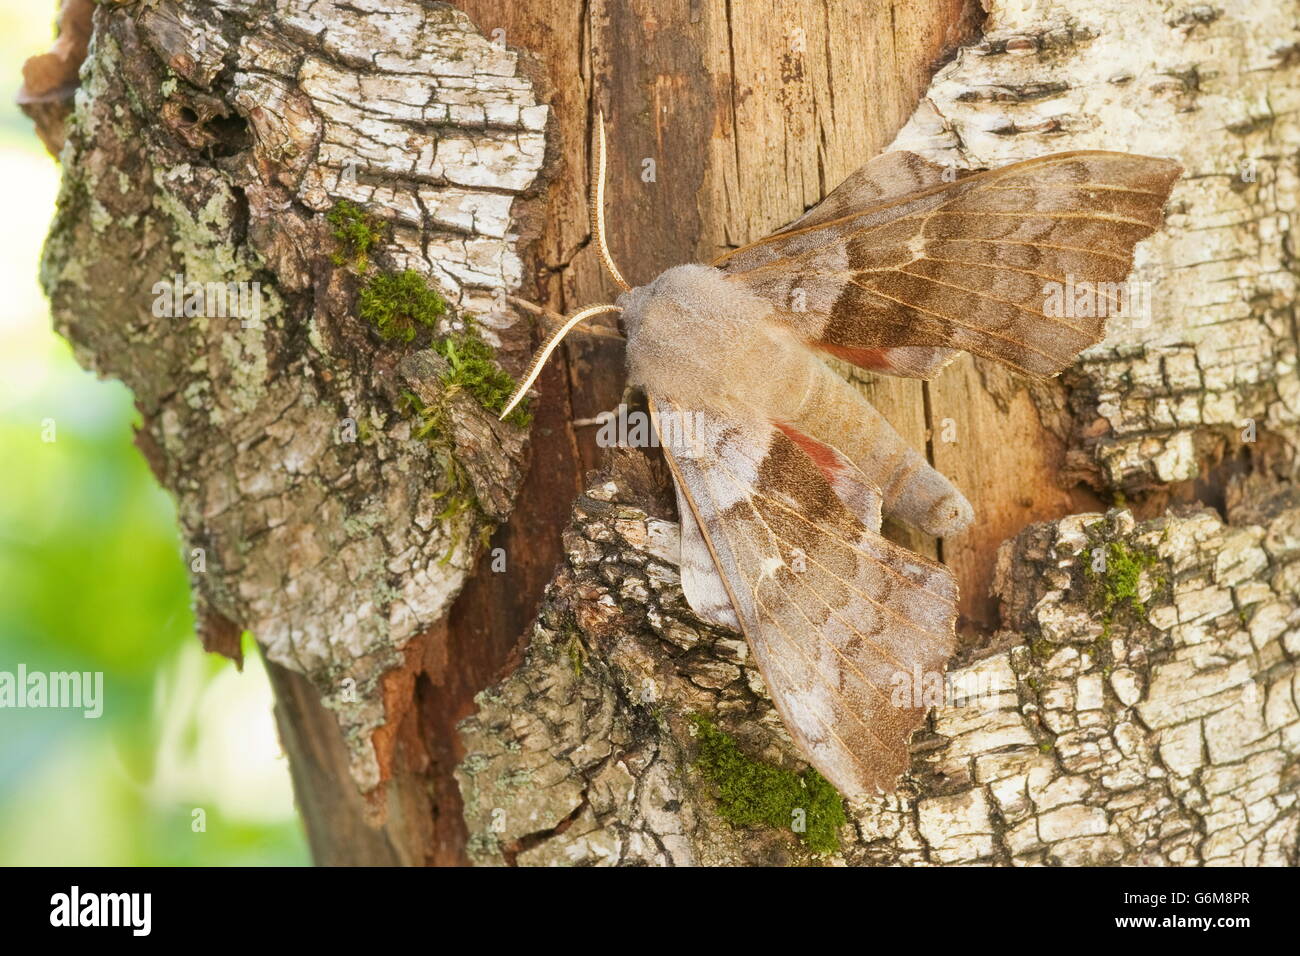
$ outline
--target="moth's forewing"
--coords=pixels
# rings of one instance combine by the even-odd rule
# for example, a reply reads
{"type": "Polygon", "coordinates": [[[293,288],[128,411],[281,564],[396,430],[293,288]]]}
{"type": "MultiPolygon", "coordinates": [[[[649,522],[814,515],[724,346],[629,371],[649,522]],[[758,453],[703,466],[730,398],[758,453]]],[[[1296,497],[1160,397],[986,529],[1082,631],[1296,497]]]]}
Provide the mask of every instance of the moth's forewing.
{"type": "Polygon", "coordinates": [[[923,720],[927,702],[918,696],[919,686],[937,681],[953,651],[957,587],[947,569],[896,546],[864,526],[839,498],[810,456],[776,427],[759,419],[731,419],[711,409],[685,409],[654,395],[650,403],[657,430],[687,437],[662,442],[683,502],[700,529],[774,703],[792,737],[813,765],[848,797],[893,790],[909,762],[908,739],[923,720]]]}
{"type": "Polygon", "coordinates": [[[836,215],[820,215],[817,207],[792,227],[729,255],[721,265],[739,283],[768,299],[807,342],[862,367],[898,374],[934,375],[957,348],[998,361],[1019,372],[1043,376],[1056,374],[1105,334],[1106,317],[1126,307],[1117,288],[1130,274],[1134,245],[1161,226],[1163,206],[1182,168],[1170,160],[1103,151],[1084,151],[1046,156],[905,194],[875,185],[869,172],[878,159],[850,180],[854,189],[834,192],[836,215]],[[1083,287],[1096,290],[1101,314],[1054,314],[1051,290],[1083,287]],[[861,192],[862,202],[853,209],[852,191],[861,192]]]}

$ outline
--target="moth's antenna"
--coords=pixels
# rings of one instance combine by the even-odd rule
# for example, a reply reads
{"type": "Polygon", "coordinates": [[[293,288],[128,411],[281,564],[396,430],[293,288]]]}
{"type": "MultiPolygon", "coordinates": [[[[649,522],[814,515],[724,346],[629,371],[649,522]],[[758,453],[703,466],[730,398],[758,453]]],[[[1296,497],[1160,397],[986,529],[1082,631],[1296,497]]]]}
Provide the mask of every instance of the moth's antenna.
{"type": "Polygon", "coordinates": [[[622,308],[616,305],[605,304],[587,307],[575,313],[560,326],[553,331],[534,357],[527,372],[500,415],[502,421],[513,410],[536,380],[546,361],[557,347],[566,334],[582,321],[593,316],[609,312],[621,312],[622,308]]]}
{"type": "MultiPolygon", "coordinates": [[[[510,303],[530,313],[543,319],[548,327],[548,333],[562,325],[566,321],[565,317],[539,306],[523,298],[507,295],[506,300],[510,303]]],[[[605,338],[622,342],[626,342],[626,337],[615,331],[601,326],[590,326],[586,329],[574,330],[593,337],[605,338]]]]}
{"type": "Polygon", "coordinates": [[[631,289],[614,262],[606,241],[604,214],[604,196],[606,157],[606,143],[603,120],[603,110],[598,115],[596,130],[597,134],[596,167],[590,194],[590,213],[591,227],[601,261],[615,282],[623,292],[631,289]]]}
{"type": "MultiPolygon", "coordinates": [[[[606,156],[606,144],[602,110],[597,116],[595,169],[590,194],[590,215],[591,227],[600,260],[618,286],[625,292],[631,289],[614,262],[606,242],[604,212],[604,195],[606,156]]],[[[578,311],[553,330],[534,357],[528,370],[500,415],[502,421],[515,408],[538,377],[546,361],[558,346],[566,334],[584,320],[596,315],[612,312],[623,312],[621,307],[611,304],[591,306],[578,311]]],[[[541,312],[529,304],[529,311],[541,312]]]]}

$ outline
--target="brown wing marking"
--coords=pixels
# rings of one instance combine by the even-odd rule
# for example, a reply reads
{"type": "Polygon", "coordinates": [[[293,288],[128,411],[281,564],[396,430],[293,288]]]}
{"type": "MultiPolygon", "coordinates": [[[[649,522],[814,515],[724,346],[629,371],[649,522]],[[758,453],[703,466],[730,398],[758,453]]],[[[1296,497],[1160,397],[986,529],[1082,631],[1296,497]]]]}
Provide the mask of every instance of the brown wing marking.
{"type": "Polygon", "coordinates": [[[1052,375],[1069,365],[1080,351],[1104,337],[1107,317],[1123,310],[1135,244],[1161,226],[1163,204],[1182,169],[1170,160],[1102,151],[1083,151],[1042,157],[866,205],[838,217],[814,217],[727,256],[723,266],[737,280],[770,300],[809,343],[850,362],[894,374],[934,374],[957,348],[990,358],[1026,374],[1052,375]],[[1086,290],[1090,307],[1058,309],[1049,289],[1086,290]],[[894,354],[905,347],[929,352],[894,354]]]}
{"type": "MultiPolygon", "coordinates": [[[[782,431],[761,420],[736,421],[713,412],[690,412],[696,432],[688,446],[664,447],[679,490],[700,527],[773,700],[794,739],[813,764],[847,796],[892,789],[909,762],[908,739],[924,717],[924,708],[896,694],[900,677],[941,672],[953,650],[956,586],[947,570],[884,540],[864,526],[838,497],[813,459],[782,431]]],[[[651,403],[657,427],[683,411],[658,398],[651,403]]]]}
{"type": "Polygon", "coordinates": [[[861,469],[836,448],[804,433],[790,424],[775,421],[771,423],[809,456],[839,498],[867,529],[878,532],[881,526],[883,497],[880,488],[865,475],[861,469]]]}

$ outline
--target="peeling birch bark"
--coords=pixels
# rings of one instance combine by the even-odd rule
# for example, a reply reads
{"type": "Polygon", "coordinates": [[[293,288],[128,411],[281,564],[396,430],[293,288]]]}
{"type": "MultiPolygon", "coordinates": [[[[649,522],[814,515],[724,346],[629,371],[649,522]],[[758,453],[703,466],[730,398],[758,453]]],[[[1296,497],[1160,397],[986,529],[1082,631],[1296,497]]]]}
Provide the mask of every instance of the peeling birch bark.
{"type": "MultiPolygon", "coordinates": [[[[1214,7],[1101,1],[1086,3],[991,3],[984,37],[937,74],[926,98],[894,144],[959,168],[995,166],[1051,151],[1099,147],[1174,156],[1189,169],[1171,204],[1168,229],[1140,246],[1135,278],[1152,285],[1151,322],[1113,322],[1109,339],[1084,355],[1064,384],[1030,387],[1042,419],[1065,443],[1068,477],[1083,477],[1105,494],[1140,492],[1144,521],[1123,507],[1030,524],[999,548],[992,584],[1000,626],[967,642],[925,730],[914,736],[912,767],[898,795],[852,806],[829,863],[919,865],[993,864],[1300,865],[1300,671],[1300,501],[1291,482],[1296,472],[1295,270],[1290,219],[1300,193],[1297,30],[1287,4],[1230,3],[1214,7]]],[[[644,458],[624,453],[577,504],[565,554],[518,672],[479,697],[480,711],[462,725],[467,755],[459,770],[473,860],[490,864],[737,864],[806,862],[812,854],[791,827],[738,828],[725,820],[717,782],[701,771],[693,718],[703,715],[733,735],[747,755],[780,767],[804,767],[779,723],[740,637],[700,623],[683,601],[674,564],[676,525],[644,458]]],[[[1009,404],[1026,386],[982,363],[975,369],[997,402],[1009,404]]],[[[934,402],[956,401],[951,378],[931,386],[934,402]]]]}
{"type": "Polygon", "coordinates": [[[358,278],[330,261],[338,249],[323,215],[340,200],[352,201],[386,220],[391,234],[374,255],[383,268],[419,271],[459,310],[471,312],[511,362],[527,351],[528,333],[493,302],[521,284],[516,202],[542,171],[547,107],[537,102],[516,54],[489,42],[459,10],[412,0],[370,3],[165,0],[97,7],[91,46],[61,159],[66,174],[42,269],[58,329],[74,343],[79,361],[132,387],[143,421],[137,440],[162,484],[175,494],[192,571],[199,621],[208,645],[237,655],[240,629],[252,630],[272,661],[311,680],[345,732],[353,777],[369,791],[385,776],[372,736],[391,718],[385,675],[407,666],[404,648],[445,614],[477,556],[484,526],[505,516],[521,477],[523,436],[462,395],[455,399],[453,456],[468,474],[480,507],[446,520],[436,492],[447,487],[447,465],[413,434],[414,423],[400,405],[404,390],[441,401],[439,356],[407,358],[369,333],[354,311],[358,278]],[[187,283],[241,283],[253,307],[240,314],[158,317],[158,283],[170,285],[177,274],[187,283]]]}

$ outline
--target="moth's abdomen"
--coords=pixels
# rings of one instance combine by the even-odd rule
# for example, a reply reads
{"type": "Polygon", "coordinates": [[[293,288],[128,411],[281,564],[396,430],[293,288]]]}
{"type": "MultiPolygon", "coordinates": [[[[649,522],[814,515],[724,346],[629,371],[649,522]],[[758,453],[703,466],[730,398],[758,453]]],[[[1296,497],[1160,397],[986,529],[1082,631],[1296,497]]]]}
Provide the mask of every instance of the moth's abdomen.
{"type": "Polygon", "coordinates": [[[973,519],[973,510],[963,495],[947,478],[930,465],[922,453],[905,442],[892,426],[857,390],[828,367],[819,363],[819,374],[797,407],[790,409],[781,421],[813,439],[826,443],[854,463],[884,498],[884,512],[934,536],[945,536],[962,532],[973,519]]]}

